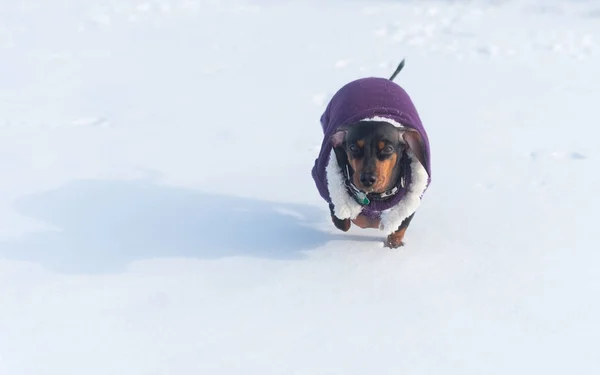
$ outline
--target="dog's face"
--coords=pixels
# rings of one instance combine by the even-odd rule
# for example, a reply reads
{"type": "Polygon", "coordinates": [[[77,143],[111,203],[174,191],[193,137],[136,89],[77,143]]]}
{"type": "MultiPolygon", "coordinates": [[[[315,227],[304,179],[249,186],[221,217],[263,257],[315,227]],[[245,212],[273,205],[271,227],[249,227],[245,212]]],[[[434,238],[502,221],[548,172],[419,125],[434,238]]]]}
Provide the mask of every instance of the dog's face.
{"type": "Polygon", "coordinates": [[[337,152],[344,151],[347,162],[351,169],[350,173],[354,185],[366,193],[382,193],[392,188],[400,176],[400,161],[406,146],[400,130],[387,122],[363,121],[349,127],[347,131],[343,133],[343,140],[339,139],[337,152]]]}

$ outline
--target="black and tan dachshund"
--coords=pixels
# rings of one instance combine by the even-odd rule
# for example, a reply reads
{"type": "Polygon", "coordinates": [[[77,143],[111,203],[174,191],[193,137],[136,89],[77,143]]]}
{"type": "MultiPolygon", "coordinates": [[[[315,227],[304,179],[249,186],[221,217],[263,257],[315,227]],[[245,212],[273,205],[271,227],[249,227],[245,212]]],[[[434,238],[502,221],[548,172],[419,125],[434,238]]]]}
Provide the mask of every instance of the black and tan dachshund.
{"type": "MultiPolygon", "coordinates": [[[[372,197],[383,194],[398,184],[399,179],[404,177],[404,173],[402,159],[407,146],[400,130],[386,121],[365,121],[349,127],[344,138],[334,149],[339,165],[348,165],[348,177],[357,188],[372,197]]],[[[333,214],[333,205],[330,205],[331,217],[335,226],[342,231],[348,231],[352,223],[362,228],[378,228],[380,219],[371,218],[359,213],[357,218],[352,220],[348,219],[341,220],[333,214]]],[[[388,236],[386,244],[390,247],[395,248],[403,245],[403,237],[415,213],[413,213],[403,221],[398,230],[388,236]]]]}

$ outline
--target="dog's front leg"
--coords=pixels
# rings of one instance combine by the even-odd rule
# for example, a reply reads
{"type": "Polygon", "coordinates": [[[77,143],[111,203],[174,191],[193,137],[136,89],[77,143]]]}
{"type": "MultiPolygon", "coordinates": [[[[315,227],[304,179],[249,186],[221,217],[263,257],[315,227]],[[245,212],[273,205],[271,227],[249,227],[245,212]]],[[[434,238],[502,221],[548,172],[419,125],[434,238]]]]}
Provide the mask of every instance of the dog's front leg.
{"type": "Polygon", "coordinates": [[[393,249],[399,247],[404,246],[403,239],[406,231],[411,221],[415,214],[413,213],[403,221],[397,231],[391,234],[387,237],[386,246],[393,249]]]}
{"type": "Polygon", "coordinates": [[[343,220],[336,217],[334,213],[334,206],[333,204],[329,204],[330,214],[335,227],[345,232],[346,232],[350,229],[351,225],[351,223],[350,219],[343,219],[343,220]]]}

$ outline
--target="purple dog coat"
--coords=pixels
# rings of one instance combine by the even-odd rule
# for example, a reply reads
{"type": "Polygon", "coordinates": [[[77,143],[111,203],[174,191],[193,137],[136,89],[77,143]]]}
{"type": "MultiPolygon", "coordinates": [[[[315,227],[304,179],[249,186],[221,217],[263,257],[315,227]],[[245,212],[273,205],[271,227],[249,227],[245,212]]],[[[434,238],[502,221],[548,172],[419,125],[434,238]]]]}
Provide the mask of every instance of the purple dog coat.
{"type": "Polygon", "coordinates": [[[382,78],[363,78],[351,82],[342,87],[332,98],[321,117],[324,136],[320,152],[312,170],[312,176],[322,198],[334,206],[334,215],[340,219],[354,219],[360,214],[381,219],[380,229],[390,234],[397,230],[403,220],[415,212],[419,205],[422,197],[431,181],[429,140],[416,109],[407,93],[398,85],[390,80],[382,78]],[[345,177],[333,151],[333,135],[339,131],[343,131],[359,121],[385,121],[400,129],[406,129],[404,138],[408,146],[406,150],[410,167],[403,186],[399,183],[396,194],[383,201],[375,200],[364,206],[358,203],[347,189],[345,177]]]}

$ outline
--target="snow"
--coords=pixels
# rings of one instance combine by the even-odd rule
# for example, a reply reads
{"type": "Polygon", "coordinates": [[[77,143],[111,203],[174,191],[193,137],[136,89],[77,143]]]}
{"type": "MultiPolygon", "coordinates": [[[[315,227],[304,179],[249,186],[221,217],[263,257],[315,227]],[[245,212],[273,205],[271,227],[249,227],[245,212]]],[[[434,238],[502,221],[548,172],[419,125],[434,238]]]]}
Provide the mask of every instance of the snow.
{"type": "Polygon", "coordinates": [[[0,3],[0,317],[0,375],[141,374],[528,374],[599,373],[600,255],[596,244],[599,176],[597,108],[600,97],[600,8],[595,2],[558,0],[494,1],[389,1],[127,0],[91,1],[30,0],[0,3]],[[380,231],[353,228],[349,234],[336,231],[309,175],[322,138],[318,119],[332,93],[349,80],[368,75],[389,76],[403,57],[407,64],[396,79],[412,96],[431,138],[433,181],[408,231],[404,249],[386,250],[380,231]]]}

